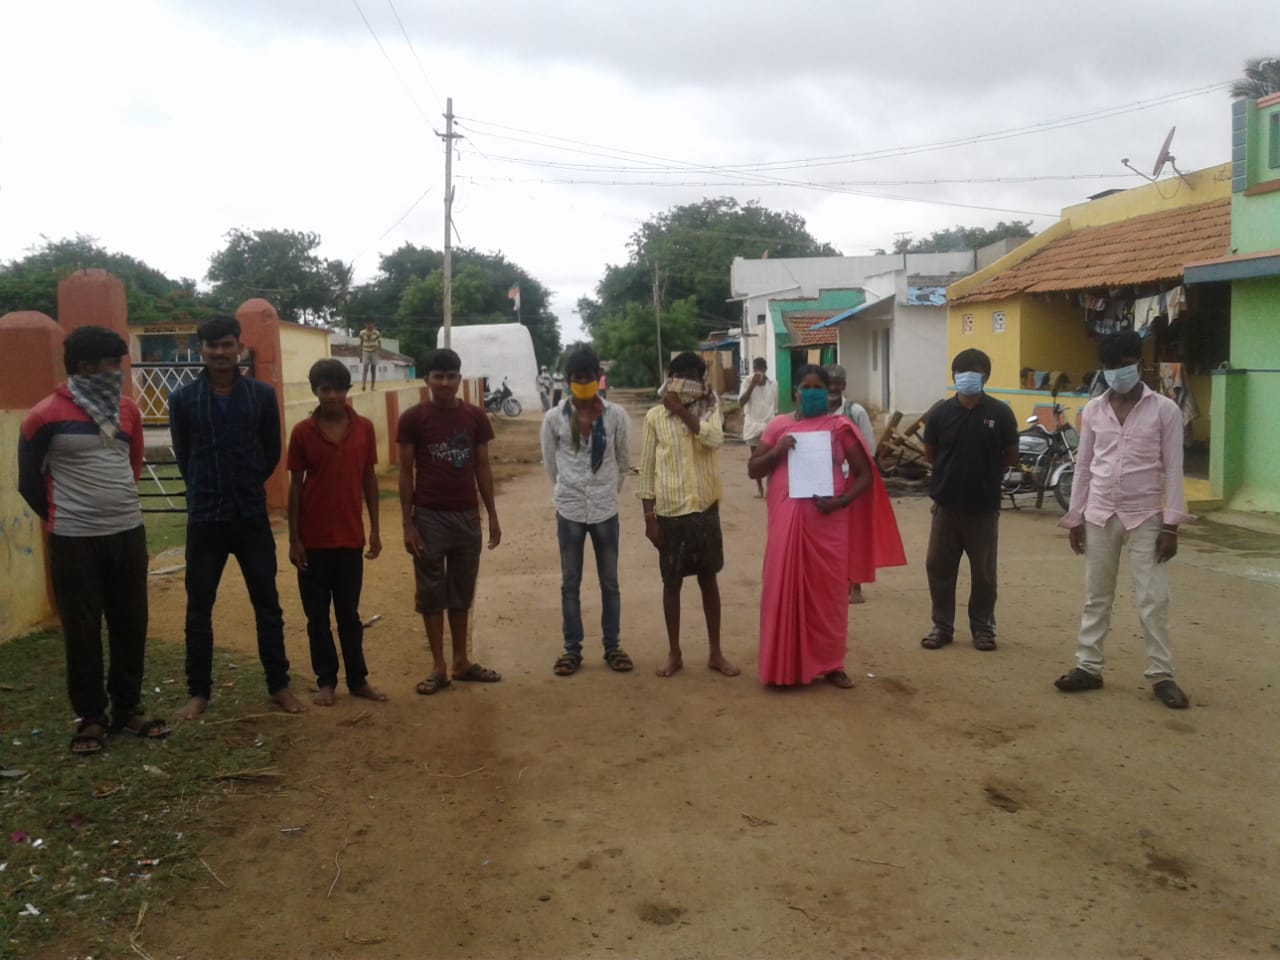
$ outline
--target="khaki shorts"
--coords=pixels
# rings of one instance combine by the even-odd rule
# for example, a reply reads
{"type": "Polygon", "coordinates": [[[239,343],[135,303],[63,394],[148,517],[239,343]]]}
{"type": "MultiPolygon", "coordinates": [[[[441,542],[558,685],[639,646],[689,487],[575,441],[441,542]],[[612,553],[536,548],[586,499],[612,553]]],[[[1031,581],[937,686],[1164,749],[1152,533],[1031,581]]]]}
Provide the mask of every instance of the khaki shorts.
{"type": "Polygon", "coordinates": [[[433,510],[416,506],[414,513],[415,526],[424,545],[423,556],[414,558],[415,580],[415,610],[421,614],[437,614],[449,610],[468,610],[473,602],[482,548],[482,532],[478,509],[458,512],[433,510]]]}

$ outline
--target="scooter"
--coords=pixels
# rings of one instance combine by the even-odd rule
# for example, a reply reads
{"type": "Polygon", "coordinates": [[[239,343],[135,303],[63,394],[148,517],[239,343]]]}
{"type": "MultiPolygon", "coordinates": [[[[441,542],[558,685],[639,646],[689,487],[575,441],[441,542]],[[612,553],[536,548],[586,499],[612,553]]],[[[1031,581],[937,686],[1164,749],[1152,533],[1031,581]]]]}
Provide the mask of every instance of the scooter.
{"type": "Polygon", "coordinates": [[[1008,469],[1002,481],[1002,495],[1007,496],[1013,509],[1019,509],[1016,497],[1020,495],[1036,494],[1036,507],[1042,506],[1045,493],[1051,491],[1064,512],[1069,509],[1075,465],[1075,453],[1079,440],[1077,431],[1064,421],[1065,409],[1057,403],[1055,392],[1053,409],[1058,428],[1051,431],[1043,426],[1036,415],[1026,418],[1031,427],[1019,433],[1019,462],[1008,469]]]}
{"type": "Polygon", "coordinates": [[[486,412],[495,414],[500,412],[511,418],[520,416],[522,412],[522,406],[518,399],[514,396],[507,383],[507,379],[504,377],[501,388],[486,394],[484,401],[484,408],[486,412]]]}

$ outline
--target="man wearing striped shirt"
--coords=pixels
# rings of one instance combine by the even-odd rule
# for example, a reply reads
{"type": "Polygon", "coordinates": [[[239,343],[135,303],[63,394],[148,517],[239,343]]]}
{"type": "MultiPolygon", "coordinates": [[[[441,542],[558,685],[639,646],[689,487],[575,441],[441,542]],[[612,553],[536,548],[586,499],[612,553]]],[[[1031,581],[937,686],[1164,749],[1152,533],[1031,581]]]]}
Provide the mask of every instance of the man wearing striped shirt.
{"type": "Polygon", "coordinates": [[[723,421],[716,395],[705,385],[706,365],[697,354],[685,351],[671,361],[660,405],[649,410],[644,421],[639,497],[643,505],[646,536],[658,550],[663,587],[663,606],[669,645],[669,658],[657,672],[660,677],[671,677],[683,667],[680,643],[680,602],[683,579],[695,575],[700,589],[709,640],[709,668],[731,677],[741,671],[723,657],[720,644],[721,605],[716,574],[723,568],[723,545],[719,517],[721,490],[718,451],[724,442],[723,421]]]}

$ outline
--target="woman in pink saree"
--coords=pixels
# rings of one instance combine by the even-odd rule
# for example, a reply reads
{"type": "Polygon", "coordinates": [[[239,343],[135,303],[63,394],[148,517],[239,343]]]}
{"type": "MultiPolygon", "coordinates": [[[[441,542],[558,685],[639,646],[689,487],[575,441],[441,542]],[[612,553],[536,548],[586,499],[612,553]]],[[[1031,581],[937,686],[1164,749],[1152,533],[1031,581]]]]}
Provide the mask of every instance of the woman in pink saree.
{"type": "Polygon", "coordinates": [[[769,422],[747,469],[751,478],[769,477],[767,496],[768,530],[763,569],[758,674],[763,683],[781,686],[803,684],[822,678],[844,689],[854,685],[845,670],[849,583],[874,579],[874,568],[906,562],[892,510],[863,440],[848,419],[827,412],[828,375],[820,366],[808,365],[797,372],[799,408],[795,414],[781,414],[769,422]],[[833,495],[799,499],[791,497],[787,454],[797,446],[796,435],[812,432],[829,434],[833,495]],[[842,464],[848,463],[849,477],[843,477],[842,464]]]}

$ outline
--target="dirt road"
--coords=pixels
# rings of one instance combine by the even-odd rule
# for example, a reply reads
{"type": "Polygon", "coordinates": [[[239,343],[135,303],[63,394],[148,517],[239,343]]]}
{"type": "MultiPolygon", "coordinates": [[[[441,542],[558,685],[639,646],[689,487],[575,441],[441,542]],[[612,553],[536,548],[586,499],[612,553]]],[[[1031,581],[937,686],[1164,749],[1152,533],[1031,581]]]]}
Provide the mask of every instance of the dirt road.
{"type": "MultiPolygon", "coordinates": [[[[964,642],[934,653],[918,647],[929,614],[922,566],[928,501],[896,502],[911,566],[887,572],[850,613],[849,668],[857,687],[767,691],[753,677],[765,508],[745,476],[745,447],[724,449],[725,652],[745,669],[735,680],[707,672],[696,588],[685,590],[686,671],[666,681],[652,675],[665,651],[656,563],[629,488],[623,510],[623,643],[639,666],[630,676],[608,672],[594,648],[579,675],[556,679],[550,669],[559,648],[558,564],[548,486],[537,461],[535,420],[504,422],[494,448],[504,543],[482,561],[475,656],[506,674],[500,685],[460,685],[428,699],[412,691],[427,665],[408,559],[397,549],[395,501],[383,501],[389,549],[367,567],[364,615],[382,615],[365,640],[373,680],[394,696],[383,706],[343,698],[290,724],[286,787],[225,803],[226,840],[203,855],[227,887],[208,877],[185,903],[150,910],[143,945],[156,958],[684,957],[1239,957],[1280,953],[1280,852],[1277,845],[1280,539],[1188,533],[1175,567],[1175,657],[1194,708],[1174,713],[1155,702],[1142,680],[1141,644],[1124,577],[1105,691],[1066,697],[1050,684],[1070,664],[1083,576],[1051,509],[1005,514],[1001,534],[1000,650],[981,654],[964,642]]],[[[218,649],[239,651],[239,679],[257,678],[249,610],[238,575],[227,575],[217,611],[218,649]]],[[[303,621],[291,575],[280,575],[297,690],[310,680],[303,621]]],[[[153,593],[153,634],[180,639],[183,592],[176,576],[153,593]]],[[[598,599],[588,563],[583,615],[598,623],[598,599]]]]}

